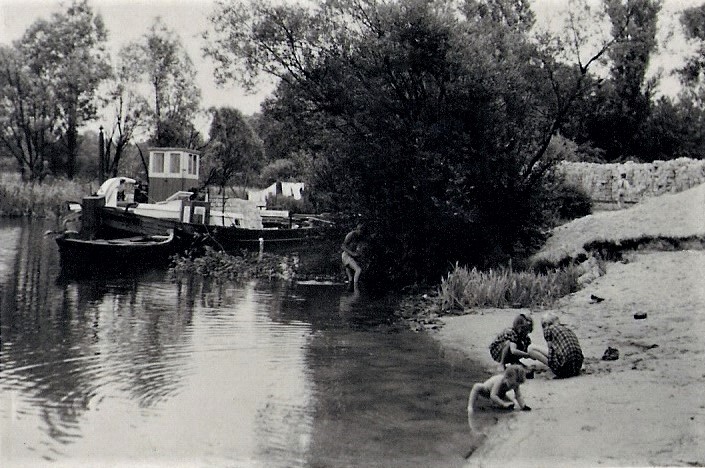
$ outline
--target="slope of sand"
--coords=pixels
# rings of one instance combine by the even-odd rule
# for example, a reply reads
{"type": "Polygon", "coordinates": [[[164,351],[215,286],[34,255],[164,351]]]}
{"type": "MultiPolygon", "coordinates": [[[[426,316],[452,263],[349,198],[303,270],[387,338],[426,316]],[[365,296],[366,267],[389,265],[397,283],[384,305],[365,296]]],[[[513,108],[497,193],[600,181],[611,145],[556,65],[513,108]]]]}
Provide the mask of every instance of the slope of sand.
{"type": "MultiPolygon", "coordinates": [[[[551,308],[579,337],[585,356],[582,376],[556,381],[548,370],[523,384],[524,399],[534,409],[529,412],[500,413],[482,409],[469,422],[472,429],[486,434],[485,441],[467,461],[469,466],[705,466],[705,251],[691,251],[627,253],[622,262],[608,264],[606,273],[575,294],[563,298],[551,308]],[[608,346],[619,349],[620,357],[615,361],[600,360],[608,346]],[[635,312],[646,312],[647,318],[639,321],[633,317],[635,312]],[[592,303],[591,294],[604,298],[604,302],[592,303]],[[498,424],[483,424],[483,419],[499,420],[498,424]]],[[[623,215],[624,219],[614,219],[610,216],[592,216],[608,220],[607,227],[578,221],[563,229],[578,238],[588,229],[614,237],[649,230],[657,235],[687,236],[703,234],[704,186],[676,195],[670,195],[649,201],[651,208],[646,210],[643,205],[610,215],[623,215]]],[[[496,333],[508,326],[519,310],[493,310],[477,310],[469,315],[442,318],[445,325],[435,335],[445,346],[462,350],[487,365],[488,372],[497,372],[497,364],[491,360],[487,347],[496,333]]],[[[536,327],[531,337],[534,343],[545,345],[541,332],[540,316],[545,310],[535,310],[536,327]]]]}
{"type": "Polygon", "coordinates": [[[685,191],[675,194],[668,194],[648,199],[628,209],[613,211],[600,211],[555,228],[542,250],[534,256],[534,260],[544,260],[554,264],[566,257],[574,258],[584,251],[583,247],[586,243],[597,240],[615,241],[645,237],[665,237],[682,238],[705,235],[705,183],[685,191]]]}

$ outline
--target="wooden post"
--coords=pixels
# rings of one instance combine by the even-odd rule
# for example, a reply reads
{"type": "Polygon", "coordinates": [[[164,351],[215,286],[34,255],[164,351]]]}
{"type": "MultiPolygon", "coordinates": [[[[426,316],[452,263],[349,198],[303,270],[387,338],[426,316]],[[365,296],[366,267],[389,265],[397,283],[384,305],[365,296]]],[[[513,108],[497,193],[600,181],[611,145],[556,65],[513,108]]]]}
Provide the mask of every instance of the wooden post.
{"type": "Polygon", "coordinates": [[[107,167],[105,159],[105,144],[104,139],[103,126],[100,126],[99,131],[99,173],[99,181],[102,183],[107,178],[105,177],[106,173],[107,167]]]}
{"type": "Polygon", "coordinates": [[[102,224],[102,209],[105,205],[105,196],[89,196],[82,199],[81,222],[81,231],[80,236],[84,239],[94,239],[98,231],[102,224]]]}

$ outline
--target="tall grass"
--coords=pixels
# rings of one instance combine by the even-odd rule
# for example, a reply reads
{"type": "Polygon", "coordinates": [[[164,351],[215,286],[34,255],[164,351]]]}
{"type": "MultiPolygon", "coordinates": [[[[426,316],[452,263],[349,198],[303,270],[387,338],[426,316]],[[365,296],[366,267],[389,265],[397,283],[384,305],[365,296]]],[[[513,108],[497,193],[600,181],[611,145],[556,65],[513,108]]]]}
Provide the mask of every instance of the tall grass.
{"type": "Polygon", "coordinates": [[[579,290],[578,279],[582,271],[578,266],[570,265],[564,268],[551,270],[546,273],[540,273],[529,271],[515,271],[507,266],[483,272],[475,268],[470,269],[456,264],[454,270],[441,280],[438,292],[441,310],[463,309],[475,307],[533,307],[550,305],[558,298],[579,290]]]}
{"type": "Polygon", "coordinates": [[[0,216],[14,217],[25,216],[47,217],[52,215],[57,216],[61,214],[67,200],[80,201],[82,197],[90,194],[91,184],[61,179],[40,183],[34,183],[22,181],[18,174],[7,174],[0,173],[0,216]]]}

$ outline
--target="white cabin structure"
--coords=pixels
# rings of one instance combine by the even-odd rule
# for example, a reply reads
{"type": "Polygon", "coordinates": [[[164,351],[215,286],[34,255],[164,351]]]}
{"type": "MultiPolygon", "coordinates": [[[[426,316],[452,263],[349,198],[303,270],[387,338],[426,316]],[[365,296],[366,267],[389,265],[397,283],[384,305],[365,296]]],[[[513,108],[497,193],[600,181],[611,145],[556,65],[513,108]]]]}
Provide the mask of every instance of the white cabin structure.
{"type": "Polygon", "coordinates": [[[149,149],[149,159],[148,174],[150,199],[158,201],[165,200],[176,192],[185,191],[199,186],[200,168],[200,152],[192,149],[180,148],[156,147],[149,149]]]}

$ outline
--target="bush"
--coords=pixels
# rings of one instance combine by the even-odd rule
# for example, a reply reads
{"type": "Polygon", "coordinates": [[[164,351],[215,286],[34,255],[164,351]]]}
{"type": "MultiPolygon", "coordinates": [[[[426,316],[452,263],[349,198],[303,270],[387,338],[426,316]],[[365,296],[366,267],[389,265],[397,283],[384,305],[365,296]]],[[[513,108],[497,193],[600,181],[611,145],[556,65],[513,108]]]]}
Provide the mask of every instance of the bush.
{"type": "Polygon", "coordinates": [[[287,159],[277,159],[263,168],[260,174],[260,178],[263,184],[266,186],[281,180],[288,180],[294,178],[298,175],[297,165],[294,161],[287,159]]]}
{"type": "Polygon", "coordinates": [[[533,307],[550,305],[556,300],[579,289],[578,281],[581,271],[578,266],[572,265],[542,273],[527,271],[518,272],[506,267],[481,271],[475,268],[470,269],[456,264],[455,269],[442,279],[438,292],[438,298],[441,310],[463,309],[475,307],[533,307]]]}
{"type": "Polygon", "coordinates": [[[594,162],[599,163],[604,162],[604,155],[605,151],[599,148],[595,148],[587,143],[577,144],[572,140],[564,137],[558,133],[550,140],[547,156],[555,160],[577,162],[594,162]]]}
{"type": "Polygon", "coordinates": [[[570,185],[560,185],[554,195],[555,211],[561,221],[566,221],[589,215],[592,211],[592,201],[589,195],[583,189],[570,185]]]}

